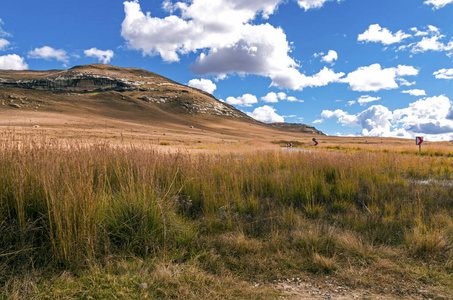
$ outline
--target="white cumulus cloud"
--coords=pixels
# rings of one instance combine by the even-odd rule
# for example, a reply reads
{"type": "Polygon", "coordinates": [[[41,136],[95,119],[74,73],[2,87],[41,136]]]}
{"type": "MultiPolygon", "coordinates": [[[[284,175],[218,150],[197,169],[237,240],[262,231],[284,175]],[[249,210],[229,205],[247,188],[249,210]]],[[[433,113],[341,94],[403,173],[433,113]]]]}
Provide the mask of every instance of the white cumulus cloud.
{"type": "Polygon", "coordinates": [[[28,56],[29,58],[38,59],[44,59],[48,60],[55,59],[62,62],[67,63],[69,59],[65,50],[61,49],[55,49],[51,47],[47,46],[45,46],[40,48],[36,48],[33,50],[28,52],[28,56]]]}
{"type": "Polygon", "coordinates": [[[267,123],[282,122],[284,122],[284,117],[281,116],[276,113],[276,109],[270,106],[266,105],[265,105],[261,107],[257,107],[253,112],[247,112],[247,115],[259,121],[267,123]]]}
{"type": "Polygon", "coordinates": [[[362,127],[361,135],[368,136],[389,136],[392,128],[391,119],[392,121],[393,116],[392,112],[387,108],[381,105],[374,105],[356,115],[352,115],[342,110],[338,110],[334,111],[324,110],[321,115],[324,118],[336,118],[343,126],[358,127],[362,127]]]}
{"type": "Polygon", "coordinates": [[[115,53],[111,50],[100,50],[96,48],[92,48],[84,51],[85,56],[89,57],[93,57],[96,58],[103,63],[106,64],[113,58],[114,54],[115,53]]]}
{"type": "MultiPolygon", "coordinates": [[[[437,96],[419,100],[409,104],[409,107],[403,109],[395,110],[394,113],[393,122],[396,122],[401,125],[404,130],[409,133],[417,133],[438,136],[443,134],[452,135],[453,137],[453,118],[449,115],[452,111],[452,103],[446,96],[442,95],[441,96],[437,96]]],[[[436,136],[435,139],[439,139],[436,136]]]]}
{"type": "Polygon", "coordinates": [[[0,50],[2,50],[7,47],[10,43],[10,42],[5,39],[0,38],[0,50]]]}
{"type": "Polygon", "coordinates": [[[4,23],[0,17],[0,37],[11,37],[12,35],[5,31],[3,29],[1,25],[5,24],[4,23]]]}
{"type": "Polygon", "coordinates": [[[350,114],[342,110],[334,110],[336,111],[324,110],[321,114],[321,118],[336,118],[338,122],[344,126],[357,127],[361,128],[360,135],[367,136],[400,137],[409,138],[413,138],[418,135],[424,135],[430,140],[451,140],[453,137],[453,106],[450,100],[445,95],[425,98],[409,104],[408,107],[391,111],[387,107],[380,105],[375,105],[357,114],[350,114]]]}
{"type": "Polygon", "coordinates": [[[23,58],[18,55],[14,54],[12,54],[8,55],[0,56],[0,69],[11,70],[24,70],[28,69],[28,66],[23,58]]]}
{"type": "Polygon", "coordinates": [[[346,78],[342,79],[341,81],[349,84],[352,90],[357,91],[375,91],[399,88],[397,81],[404,80],[403,76],[414,76],[418,75],[418,70],[411,66],[400,65],[397,67],[382,69],[381,64],[375,64],[365,67],[360,67],[356,70],[348,74],[346,78]]]}
{"type": "Polygon", "coordinates": [[[304,100],[300,100],[293,96],[288,96],[286,99],[287,101],[292,102],[304,102],[304,100]]]}
{"type": "Polygon", "coordinates": [[[329,50],[327,55],[326,55],[322,57],[322,61],[329,63],[332,63],[338,59],[338,55],[336,51],[332,50],[329,50]]]}
{"type": "Polygon", "coordinates": [[[294,70],[297,65],[293,59],[288,56],[290,48],[283,30],[279,28],[275,28],[268,24],[260,25],[251,25],[245,24],[242,30],[240,39],[230,44],[219,47],[211,47],[207,54],[202,53],[191,67],[191,70],[196,74],[204,75],[211,74],[226,74],[230,73],[249,74],[255,74],[263,76],[269,76],[277,72],[283,71],[287,69],[294,70]]]}
{"type": "MultiPolygon", "coordinates": [[[[142,51],[143,55],[159,55],[167,62],[178,62],[180,56],[192,52],[202,52],[190,67],[193,73],[200,76],[213,75],[223,79],[227,74],[254,74],[268,77],[272,79],[272,85],[286,88],[299,89],[310,86],[319,86],[318,79],[300,73],[296,61],[290,57],[291,47],[283,30],[267,23],[256,25],[252,22],[260,16],[265,19],[271,15],[283,0],[195,0],[188,2],[164,2],[164,9],[172,15],[162,18],[154,17],[149,13],[143,13],[139,1],[124,1],[125,16],[122,26],[121,34],[126,41],[129,48],[142,51]]],[[[312,1],[298,1],[311,6],[322,5],[325,1],[312,1]]],[[[322,75],[338,76],[324,71],[322,75]]]]}
{"type": "Polygon", "coordinates": [[[280,101],[278,100],[285,100],[291,102],[305,102],[302,100],[298,100],[296,97],[292,96],[288,96],[286,93],[282,92],[277,93],[273,92],[271,92],[266,95],[267,96],[261,97],[262,102],[263,101],[269,103],[276,103],[280,101]]]}
{"type": "Polygon", "coordinates": [[[237,97],[228,97],[225,102],[231,105],[233,105],[245,107],[249,107],[258,102],[257,97],[251,94],[244,94],[243,96],[237,97]]]}
{"type": "Polygon", "coordinates": [[[435,78],[440,79],[449,79],[447,80],[453,79],[453,68],[451,69],[447,69],[443,68],[433,73],[434,76],[435,74],[435,78]]]}
{"type": "Polygon", "coordinates": [[[361,97],[357,99],[357,102],[362,106],[363,106],[371,102],[373,102],[377,101],[381,99],[381,97],[374,97],[367,95],[362,95],[361,97]]]}
{"type": "Polygon", "coordinates": [[[216,84],[211,81],[212,80],[204,79],[193,79],[188,82],[188,86],[196,88],[204,91],[208,93],[212,94],[217,88],[216,84]]]}
{"type": "Polygon", "coordinates": [[[286,93],[282,92],[279,92],[277,95],[279,100],[283,100],[287,99],[287,97],[286,93]]]}
{"type": "Polygon", "coordinates": [[[381,28],[380,24],[372,24],[366,31],[358,36],[358,41],[371,42],[380,42],[385,45],[388,45],[401,42],[405,39],[411,36],[411,35],[405,33],[401,31],[401,30],[393,34],[391,31],[386,28],[381,28]]]}
{"type": "Polygon", "coordinates": [[[245,32],[247,23],[255,18],[258,12],[268,15],[272,13],[281,0],[250,1],[242,0],[235,1],[219,0],[194,0],[191,4],[180,2],[173,4],[167,2],[167,9],[180,12],[180,16],[172,15],[161,19],[152,17],[150,13],[144,14],[138,1],[128,1],[124,2],[126,16],[122,24],[122,35],[126,40],[131,48],[142,50],[144,55],[154,55],[159,54],[165,61],[179,61],[179,55],[205,48],[220,48],[237,43],[245,32]]]}
{"type": "Polygon", "coordinates": [[[427,37],[423,37],[421,41],[417,42],[412,48],[411,51],[414,53],[421,53],[429,51],[440,52],[447,52],[453,50],[453,41],[448,42],[450,43],[444,44],[443,42],[439,41],[446,36],[438,34],[433,36],[427,37]]]}
{"type": "Polygon", "coordinates": [[[426,96],[426,94],[425,90],[419,89],[412,89],[410,90],[403,90],[402,93],[406,93],[413,96],[426,96]]]}
{"type": "Polygon", "coordinates": [[[345,76],[344,72],[336,73],[331,69],[325,67],[319,72],[311,76],[306,75],[301,73],[295,69],[289,69],[270,75],[273,81],[272,85],[276,86],[285,87],[295,90],[301,90],[307,87],[318,87],[325,86],[331,83],[340,82],[341,77],[345,76]]]}
{"type": "Polygon", "coordinates": [[[279,101],[279,97],[278,97],[277,93],[273,92],[271,92],[266,95],[266,96],[261,97],[261,100],[268,103],[277,103],[279,101]]]}
{"type": "MultiPolygon", "coordinates": [[[[335,1],[333,0],[299,0],[297,1],[299,5],[299,6],[305,10],[306,11],[310,9],[321,8],[326,2],[331,1],[335,1]]],[[[340,2],[342,0],[337,0],[337,2],[340,2]]]]}
{"type": "Polygon", "coordinates": [[[445,52],[449,56],[453,55],[453,39],[447,42],[443,40],[446,36],[441,33],[440,29],[432,25],[428,25],[425,30],[420,30],[414,26],[411,30],[415,33],[413,37],[421,37],[421,40],[405,45],[400,46],[397,50],[408,50],[415,54],[422,53],[430,51],[435,52],[445,52]]]}
{"type": "Polygon", "coordinates": [[[448,4],[453,3],[453,0],[427,0],[423,2],[425,3],[423,4],[429,5],[433,5],[433,9],[439,9],[447,5],[448,4]]]}
{"type": "Polygon", "coordinates": [[[439,28],[436,28],[438,27],[432,25],[428,25],[427,28],[427,30],[420,30],[416,27],[411,28],[411,31],[413,31],[415,36],[426,36],[430,34],[439,34],[440,32],[439,28]]]}

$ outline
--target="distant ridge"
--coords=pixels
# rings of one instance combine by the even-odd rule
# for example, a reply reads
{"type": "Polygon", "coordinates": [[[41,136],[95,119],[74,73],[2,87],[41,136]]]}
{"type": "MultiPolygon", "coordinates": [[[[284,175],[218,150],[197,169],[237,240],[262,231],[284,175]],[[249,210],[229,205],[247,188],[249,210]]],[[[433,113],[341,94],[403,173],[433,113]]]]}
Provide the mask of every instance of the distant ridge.
{"type": "Polygon", "coordinates": [[[270,126],[288,131],[306,133],[320,135],[325,135],[324,133],[316,129],[315,127],[304,124],[298,123],[271,123],[270,126]]]}

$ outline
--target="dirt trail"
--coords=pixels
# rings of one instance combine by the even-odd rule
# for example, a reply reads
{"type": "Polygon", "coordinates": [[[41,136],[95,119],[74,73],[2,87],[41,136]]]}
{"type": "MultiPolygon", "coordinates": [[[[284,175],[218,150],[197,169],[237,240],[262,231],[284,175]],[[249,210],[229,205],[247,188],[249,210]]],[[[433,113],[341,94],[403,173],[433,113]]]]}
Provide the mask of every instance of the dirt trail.
{"type": "MultiPolygon", "coordinates": [[[[410,286],[391,289],[384,288],[380,291],[369,289],[357,288],[353,288],[343,284],[340,284],[333,279],[325,278],[327,280],[314,279],[308,278],[289,278],[285,280],[279,280],[267,285],[283,293],[282,299],[292,299],[296,300],[313,299],[337,300],[356,299],[386,299],[390,300],[405,299],[407,300],[412,299],[416,300],[421,299],[452,299],[447,296],[443,297],[435,296],[429,294],[426,289],[421,286],[410,286]]],[[[255,287],[259,288],[260,284],[254,284],[255,287]]]]}

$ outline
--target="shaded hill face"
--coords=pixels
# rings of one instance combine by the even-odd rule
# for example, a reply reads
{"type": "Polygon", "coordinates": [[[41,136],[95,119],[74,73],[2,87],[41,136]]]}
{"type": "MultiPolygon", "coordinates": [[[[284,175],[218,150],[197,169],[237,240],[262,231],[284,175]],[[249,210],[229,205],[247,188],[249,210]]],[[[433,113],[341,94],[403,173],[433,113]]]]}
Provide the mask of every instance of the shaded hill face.
{"type": "Polygon", "coordinates": [[[0,70],[0,113],[12,115],[12,113],[19,114],[38,112],[55,113],[59,114],[68,120],[75,116],[82,116],[94,120],[98,117],[157,126],[166,126],[165,124],[203,128],[207,130],[213,128],[219,133],[222,124],[228,123],[228,131],[230,136],[246,135],[253,136],[258,127],[269,133],[289,130],[298,133],[323,134],[312,127],[304,125],[298,126],[294,125],[289,127],[284,124],[269,125],[257,121],[230,105],[222,102],[206,92],[180,84],[157,74],[137,68],[123,68],[102,64],[82,65],[66,70],[32,71],[18,71],[0,70]]]}

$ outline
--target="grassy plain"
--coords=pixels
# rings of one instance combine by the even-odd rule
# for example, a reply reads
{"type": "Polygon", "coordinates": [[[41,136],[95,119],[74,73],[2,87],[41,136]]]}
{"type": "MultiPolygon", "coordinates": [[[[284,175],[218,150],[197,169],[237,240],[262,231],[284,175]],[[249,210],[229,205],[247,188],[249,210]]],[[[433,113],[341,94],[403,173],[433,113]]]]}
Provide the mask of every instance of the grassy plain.
{"type": "Polygon", "coordinates": [[[34,128],[2,130],[0,141],[0,298],[11,299],[118,299],[201,299],[275,299],[282,297],[293,299],[350,299],[355,297],[362,299],[451,299],[453,291],[453,149],[448,143],[426,145],[420,155],[413,141],[385,139],[344,139],[319,136],[320,147],[315,149],[310,145],[311,136],[299,136],[297,147],[306,151],[284,151],[279,148],[296,137],[270,136],[266,139],[251,136],[236,140],[220,131],[202,138],[204,130],[192,135],[172,134],[172,128],[166,128],[166,136],[137,128],[127,133],[106,125],[97,131],[84,129],[82,138],[67,138],[76,135],[67,130],[34,128]]]}

